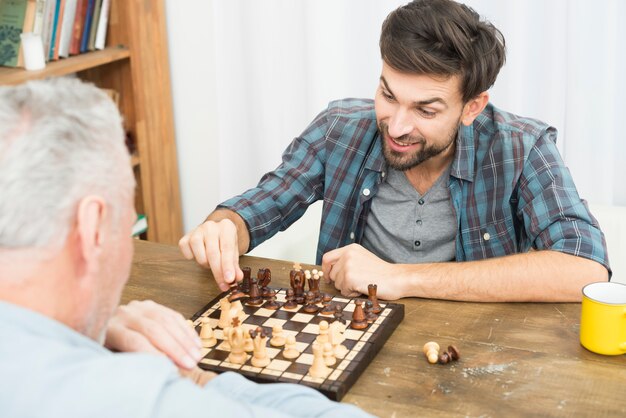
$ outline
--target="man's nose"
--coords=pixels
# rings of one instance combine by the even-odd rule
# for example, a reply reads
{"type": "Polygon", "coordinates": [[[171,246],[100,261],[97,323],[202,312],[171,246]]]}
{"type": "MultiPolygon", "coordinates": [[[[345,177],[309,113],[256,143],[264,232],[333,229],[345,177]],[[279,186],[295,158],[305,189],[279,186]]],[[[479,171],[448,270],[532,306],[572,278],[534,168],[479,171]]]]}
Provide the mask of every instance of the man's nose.
{"type": "Polygon", "coordinates": [[[389,135],[394,138],[398,138],[411,133],[413,129],[410,120],[409,116],[406,111],[402,110],[398,110],[393,114],[389,120],[388,131],[389,135]]]}

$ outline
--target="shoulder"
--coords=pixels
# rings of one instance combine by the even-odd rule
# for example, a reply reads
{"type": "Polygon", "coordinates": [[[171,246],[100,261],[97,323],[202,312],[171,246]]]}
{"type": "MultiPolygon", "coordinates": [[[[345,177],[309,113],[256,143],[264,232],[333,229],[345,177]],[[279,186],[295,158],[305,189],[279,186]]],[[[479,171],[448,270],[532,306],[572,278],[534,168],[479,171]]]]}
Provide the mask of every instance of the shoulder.
{"type": "Polygon", "coordinates": [[[327,110],[328,116],[335,118],[338,117],[350,119],[367,119],[375,121],[374,101],[370,99],[348,98],[339,100],[331,101],[328,106],[327,110]]]}

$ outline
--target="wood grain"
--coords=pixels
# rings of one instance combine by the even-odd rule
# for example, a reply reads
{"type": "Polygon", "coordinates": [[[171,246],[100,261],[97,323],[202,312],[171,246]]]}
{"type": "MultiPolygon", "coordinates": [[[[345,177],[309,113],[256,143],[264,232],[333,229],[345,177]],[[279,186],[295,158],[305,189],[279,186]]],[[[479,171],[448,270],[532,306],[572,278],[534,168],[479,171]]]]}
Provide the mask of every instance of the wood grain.
{"type": "MultiPolygon", "coordinates": [[[[621,386],[626,382],[626,356],[609,357],[594,354],[581,347],[578,340],[580,303],[468,303],[411,298],[398,301],[405,304],[405,319],[342,401],[357,405],[380,417],[454,416],[625,416],[626,400],[621,386]],[[422,352],[423,345],[430,340],[436,341],[443,347],[453,343],[461,351],[461,360],[444,366],[428,364],[422,352]]],[[[138,241],[131,276],[122,299],[124,303],[134,299],[151,299],[177,310],[188,318],[219,293],[210,272],[183,258],[176,247],[138,241]]],[[[272,269],[272,285],[286,286],[291,262],[243,256],[240,265],[251,267],[253,272],[264,266],[272,269]]],[[[322,291],[336,293],[331,286],[322,286],[322,291]]]]}

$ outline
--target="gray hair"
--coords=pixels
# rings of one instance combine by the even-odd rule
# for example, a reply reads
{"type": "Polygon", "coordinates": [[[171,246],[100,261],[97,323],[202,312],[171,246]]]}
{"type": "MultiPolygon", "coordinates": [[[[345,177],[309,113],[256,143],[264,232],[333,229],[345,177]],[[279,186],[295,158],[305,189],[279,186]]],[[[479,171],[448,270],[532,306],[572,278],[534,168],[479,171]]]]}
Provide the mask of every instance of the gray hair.
{"type": "Polygon", "coordinates": [[[123,198],[131,198],[135,185],[128,152],[124,143],[125,136],[120,115],[114,103],[97,87],[74,78],[57,78],[50,80],[29,82],[18,86],[0,87],[0,249],[59,248],[66,241],[79,201],[86,196],[94,194],[102,196],[110,206],[110,212],[114,226],[120,218],[123,198]]]}

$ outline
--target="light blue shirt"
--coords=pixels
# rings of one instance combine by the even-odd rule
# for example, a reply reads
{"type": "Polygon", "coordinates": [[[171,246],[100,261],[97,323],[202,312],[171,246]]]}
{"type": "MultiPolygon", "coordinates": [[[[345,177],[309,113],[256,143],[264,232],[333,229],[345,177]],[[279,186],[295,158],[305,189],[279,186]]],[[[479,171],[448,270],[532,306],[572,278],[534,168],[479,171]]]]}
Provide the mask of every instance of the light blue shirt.
{"type": "Polygon", "coordinates": [[[366,417],[370,416],[352,405],[333,402],[310,388],[291,384],[256,384],[235,373],[224,373],[213,379],[202,389],[189,380],[179,376],[177,369],[166,357],[139,353],[113,353],[86,337],[58,322],[35,312],[0,301],[0,415],[4,418],[23,417],[103,417],[130,417],[134,418],[151,417],[264,417],[366,417]]]}

